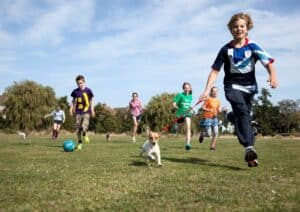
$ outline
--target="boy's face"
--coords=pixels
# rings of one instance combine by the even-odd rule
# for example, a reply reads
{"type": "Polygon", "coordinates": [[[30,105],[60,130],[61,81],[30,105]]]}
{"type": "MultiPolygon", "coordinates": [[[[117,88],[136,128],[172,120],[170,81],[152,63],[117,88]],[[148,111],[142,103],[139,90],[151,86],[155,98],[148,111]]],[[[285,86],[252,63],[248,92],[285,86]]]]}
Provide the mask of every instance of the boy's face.
{"type": "Polygon", "coordinates": [[[85,85],[85,82],[82,80],[77,80],[78,89],[79,87],[81,90],[84,89],[85,85]]]}
{"type": "Polygon", "coordinates": [[[231,29],[231,33],[234,39],[237,40],[245,39],[247,37],[248,33],[247,24],[246,20],[242,19],[237,19],[239,20],[235,21],[231,29]]]}

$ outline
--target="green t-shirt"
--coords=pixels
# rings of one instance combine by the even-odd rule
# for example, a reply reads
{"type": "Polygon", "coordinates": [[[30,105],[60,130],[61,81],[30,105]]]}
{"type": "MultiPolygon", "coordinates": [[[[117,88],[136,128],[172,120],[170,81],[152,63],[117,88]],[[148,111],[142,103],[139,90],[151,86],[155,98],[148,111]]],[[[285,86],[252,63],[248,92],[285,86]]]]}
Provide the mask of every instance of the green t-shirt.
{"type": "MultiPolygon", "coordinates": [[[[192,99],[192,94],[186,94],[183,92],[184,93],[180,93],[175,96],[173,102],[176,102],[178,109],[176,113],[176,117],[178,117],[182,115],[191,107],[192,99]]],[[[190,113],[185,114],[185,116],[191,116],[192,114],[192,112],[188,112],[190,113]]]]}

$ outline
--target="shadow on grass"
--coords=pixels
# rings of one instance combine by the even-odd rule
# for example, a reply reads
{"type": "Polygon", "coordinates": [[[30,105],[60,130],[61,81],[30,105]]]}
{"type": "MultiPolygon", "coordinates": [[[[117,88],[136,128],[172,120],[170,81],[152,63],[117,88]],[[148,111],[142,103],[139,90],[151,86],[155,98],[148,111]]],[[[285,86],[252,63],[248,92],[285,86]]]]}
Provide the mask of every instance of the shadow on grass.
{"type": "Polygon", "coordinates": [[[174,158],[166,157],[162,157],[162,160],[167,160],[172,162],[183,163],[201,164],[203,164],[208,162],[210,161],[198,158],[191,157],[189,158],[174,158]]]}
{"type": "Polygon", "coordinates": [[[128,165],[133,166],[147,166],[147,163],[144,161],[145,162],[141,161],[133,161],[128,165]]]}
{"type": "Polygon", "coordinates": [[[214,163],[210,163],[210,161],[203,159],[191,157],[189,158],[175,158],[163,157],[162,160],[167,160],[173,162],[181,163],[185,163],[198,164],[212,167],[216,167],[227,168],[227,169],[239,171],[240,170],[247,170],[247,169],[234,166],[220,164],[214,163]]]}

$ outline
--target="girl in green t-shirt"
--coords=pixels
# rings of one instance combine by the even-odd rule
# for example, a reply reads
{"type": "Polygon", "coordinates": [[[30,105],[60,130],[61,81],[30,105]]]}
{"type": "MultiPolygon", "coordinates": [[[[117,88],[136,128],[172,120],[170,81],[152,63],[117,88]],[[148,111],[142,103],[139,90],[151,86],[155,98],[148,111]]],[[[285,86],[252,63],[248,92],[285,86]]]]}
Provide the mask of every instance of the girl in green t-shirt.
{"type": "Polygon", "coordinates": [[[184,117],[183,119],[179,119],[178,122],[185,122],[186,130],[186,143],[185,148],[186,150],[190,150],[192,146],[191,146],[190,142],[191,138],[191,120],[192,112],[186,113],[187,110],[191,107],[192,99],[192,88],[190,83],[186,82],[184,82],[182,88],[183,88],[183,92],[175,96],[173,102],[173,107],[177,109],[176,116],[177,117],[183,116],[184,117]]]}

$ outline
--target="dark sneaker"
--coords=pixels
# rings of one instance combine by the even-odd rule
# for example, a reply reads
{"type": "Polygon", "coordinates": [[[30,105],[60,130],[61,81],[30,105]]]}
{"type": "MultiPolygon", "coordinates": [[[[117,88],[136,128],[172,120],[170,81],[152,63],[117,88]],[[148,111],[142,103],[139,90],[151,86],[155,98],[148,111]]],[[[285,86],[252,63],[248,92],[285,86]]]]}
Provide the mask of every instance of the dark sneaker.
{"type": "Polygon", "coordinates": [[[248,163],[248,167],[255,167],[259,165],[257,164],[259,164],[257,159],[256,159],[252,161],[249,161],[248,163]]]}
{"type": "Polygon", "coordinates": [[[205,133],[201,132],[199,137],[199,141],[201,144],[204,140],[204,134],[205,133]]]}
{"type": "Polygon", "coordinates": [[[249,163],[250,162],[256,160],[258,156],[257,155],[257,154],[253,148],[246,150],[245,159],[245,161],[249,163]]]}

